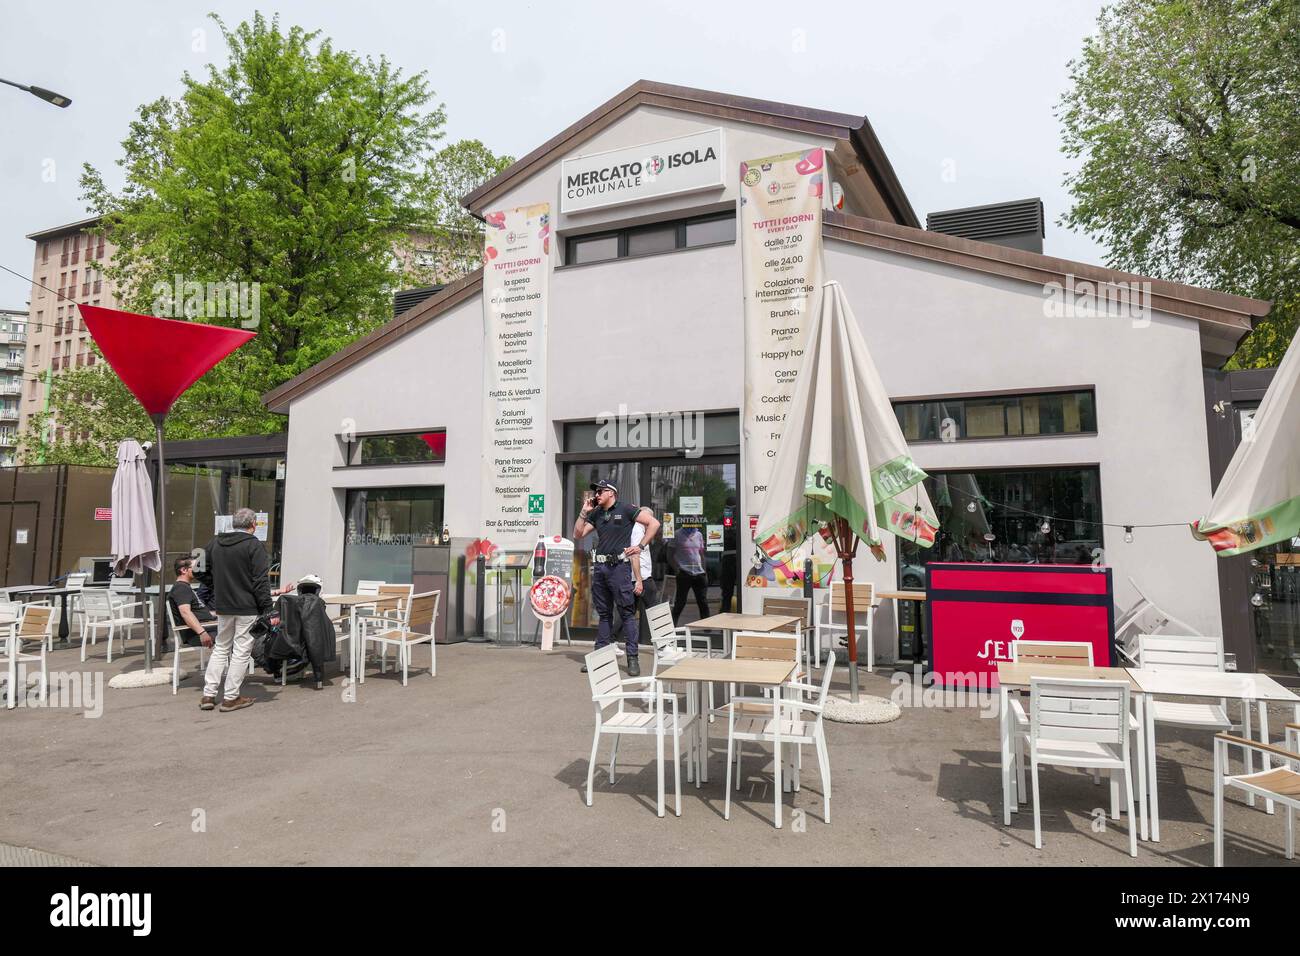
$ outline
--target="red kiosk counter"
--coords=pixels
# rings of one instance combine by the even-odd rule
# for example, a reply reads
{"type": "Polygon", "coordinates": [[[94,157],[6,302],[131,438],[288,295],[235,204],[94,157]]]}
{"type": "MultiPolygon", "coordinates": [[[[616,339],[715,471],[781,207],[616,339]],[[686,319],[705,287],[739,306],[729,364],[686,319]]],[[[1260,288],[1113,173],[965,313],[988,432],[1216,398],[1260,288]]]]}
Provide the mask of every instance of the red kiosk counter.
{"type": "Polygon", "coordinates": [[[997,662],[1011,660],[1011,642],[1020,639],[1036,641],[1086,641],[1092,645],[1094,666],[1115,666],[1113,578],[1110,567],[1085,565],[997,564],[930,562],[926,567],[927,663],[936,686],[997,687],[997,662]]]}

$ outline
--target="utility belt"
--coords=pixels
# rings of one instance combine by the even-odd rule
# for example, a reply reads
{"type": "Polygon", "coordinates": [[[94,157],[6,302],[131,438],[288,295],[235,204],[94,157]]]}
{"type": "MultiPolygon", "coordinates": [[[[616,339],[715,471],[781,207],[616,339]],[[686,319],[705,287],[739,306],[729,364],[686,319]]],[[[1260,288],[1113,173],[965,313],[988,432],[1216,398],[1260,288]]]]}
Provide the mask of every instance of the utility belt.
{"type": "Polygon", "coordinates": [[[626,560],[621,554],[608,555],[600,554],[594,554],[594,560],[596,564],[616,565],[626,560]]]}

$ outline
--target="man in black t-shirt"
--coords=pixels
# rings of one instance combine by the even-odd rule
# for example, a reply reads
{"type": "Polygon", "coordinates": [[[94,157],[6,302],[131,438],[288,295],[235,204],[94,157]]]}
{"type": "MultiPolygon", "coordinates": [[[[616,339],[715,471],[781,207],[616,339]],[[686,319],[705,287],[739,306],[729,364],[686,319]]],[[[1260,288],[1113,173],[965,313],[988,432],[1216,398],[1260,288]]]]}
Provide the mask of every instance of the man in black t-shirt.
{"type": "Polygon", "coordinates": [[[178,626],[183,628],[181,632],[184,646],[196,646],[201,643],[204,647],[212,647],[217,626],[216,615],[199,597],[196,591],[191,557],[180,557],[174,563],[175,582],[169,592],[173,619],[178,626]]]}
{"type": "Polygon", "coordinates": [[[592,585],[592,602],[598,613],[599,623],[596,649],[609,644],[615,631],[614,614],[616,610],[626,643],[628,675],[639,676],[638,642],[638,624],[635,607],[635,583],[630,560],[639,560],[640,550],[648,547],[661,525],[650,511],[618,503],[617,489],[608,479],[591,484],[591,491],[575,524],[574,539],[578,541],[594,530],[597,534],[592,585]],[[644,526],[644,536],[637,547],[631,546],[632,528],[638,524],[644,526]]]}

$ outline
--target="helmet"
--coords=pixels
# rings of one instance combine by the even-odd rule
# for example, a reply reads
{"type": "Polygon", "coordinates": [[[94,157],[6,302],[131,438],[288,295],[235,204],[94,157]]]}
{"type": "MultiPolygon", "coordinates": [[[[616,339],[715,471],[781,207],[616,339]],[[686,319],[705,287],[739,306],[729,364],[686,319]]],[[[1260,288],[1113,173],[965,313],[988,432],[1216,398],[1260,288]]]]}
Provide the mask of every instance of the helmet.
{"type": "Polygon", "coordinates": [[[299,594],[310,593],[319,593],[322,588],[322,579],[317,575],[313,573],[302,576],[298,581],[297,586],[297,590],[299,594]]]}

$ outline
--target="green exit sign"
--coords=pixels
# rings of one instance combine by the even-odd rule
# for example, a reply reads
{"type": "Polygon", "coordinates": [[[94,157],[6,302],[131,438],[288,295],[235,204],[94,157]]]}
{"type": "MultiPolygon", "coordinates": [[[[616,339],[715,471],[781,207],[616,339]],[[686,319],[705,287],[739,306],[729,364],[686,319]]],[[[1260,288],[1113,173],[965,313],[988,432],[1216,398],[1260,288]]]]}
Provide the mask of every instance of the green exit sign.
{"type": "Polygon", "coordinates": [[[544,494],[530,494],[528,501],[528,512],[531,514],[544,514],[544,494]]]}

